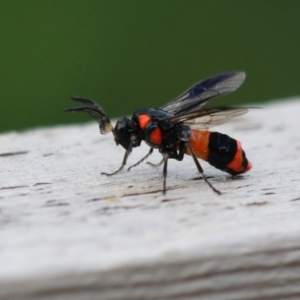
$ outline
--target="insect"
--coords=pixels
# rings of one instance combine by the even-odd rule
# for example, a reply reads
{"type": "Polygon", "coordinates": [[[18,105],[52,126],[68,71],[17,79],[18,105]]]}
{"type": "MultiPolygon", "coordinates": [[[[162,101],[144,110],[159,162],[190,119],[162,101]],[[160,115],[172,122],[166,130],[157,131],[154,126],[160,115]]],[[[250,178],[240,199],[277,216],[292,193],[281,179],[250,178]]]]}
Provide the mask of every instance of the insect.
{"type": "Polygon", "coordinates": [[[166,187],[167,167],[169,159],[183,160],[185,154],[192,156],[197,169],[205,181],[214,192],[221,194],[209,181],[205,175],[198,159],[199,158],[207,162],[216,168],[228,173],[234,176],[248,171],[253,167],[247,159],[240,142],[222,133],[207,131],[208,128],[227,122],[233,118],[245,114],[249,109],[242,107],[218,107],[202,109],[203,104],[216,97],[227,94],[236,90],[243,82],[246,74],[242,72],[227,72],[206,79],[195,84],[178,97],[157,109],[149,108],[137,110],[130,119],[126,117],[122,117],[117,120],[115,128],[111,123],[109,118],[101,106],[95,101],[86,98],[76,97],[70,99],[84,103],[85,106],[66,108],[65,112],[83,111],[89,114],[98,122],[101,134],[113,133],[116,144],[121,146],[125,149],[125,153],[122,164],[114,173],[100,173],[109,176],[117,174],[123,169],[133,148],[140,146],[142,141],[149,145],[150,149],[147,155],[127,170],[136,166],[148,158],[152,153],[154,149],[158,149],[163,158],[159,164],[152,166],[159,166],[163,164],[163,193],[166,194],[166,187]]]}

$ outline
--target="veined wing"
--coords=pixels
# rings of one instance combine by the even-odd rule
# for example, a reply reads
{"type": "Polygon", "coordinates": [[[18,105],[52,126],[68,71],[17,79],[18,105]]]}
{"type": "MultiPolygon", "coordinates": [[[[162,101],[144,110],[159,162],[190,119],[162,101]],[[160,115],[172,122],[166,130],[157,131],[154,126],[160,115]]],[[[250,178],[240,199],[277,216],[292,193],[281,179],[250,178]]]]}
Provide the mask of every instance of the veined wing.
{"type": "Polygon", "coordinates": [[[197,110],[209,100],[218,96],[224,95],[234,91],[242,84],[245,78],[245,72],[229,72],[221,74],[209,78],[199,82],[194,85],[182,94],[173,100],[159,108],[170,113],[174,115],[180,115],[185,114],[191,111],[197,110]]]}
{"type": "Polygon", "coordinates": [[[244,114],[248,112],[248,108],[244,107],[213,107],[215,108],[210,108],[202,110],[191,112],[182,116],[176,117],[176,123],[182,122],[183,124],[188,126],[193,129],[200,129],[204,130],[214,126],[216,126],[227,122],[234,118],[244,114]]]}

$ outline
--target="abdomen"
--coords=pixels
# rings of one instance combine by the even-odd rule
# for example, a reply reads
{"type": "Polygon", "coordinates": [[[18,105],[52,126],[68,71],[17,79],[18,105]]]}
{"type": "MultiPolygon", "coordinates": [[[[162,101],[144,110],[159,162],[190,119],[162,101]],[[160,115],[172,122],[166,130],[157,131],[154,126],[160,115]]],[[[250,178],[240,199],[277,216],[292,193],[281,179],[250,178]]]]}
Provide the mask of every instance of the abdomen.
{"type": "MultiPolygon", "coordinates": [[[[243,150],[240,142],[232,138],[227,135],[216,132],[203,131],[199,130],[192,130],[192,133],[189,142],[197,157],[202,159],[206,161],[216,168],[226,172],[232,175],[237,175],[249,171],[252,167],[251,163],[247,159],[245,153],[243,150]]],[[[189,156],[190,154],[188,148],[186,152],[189,156]]]]}

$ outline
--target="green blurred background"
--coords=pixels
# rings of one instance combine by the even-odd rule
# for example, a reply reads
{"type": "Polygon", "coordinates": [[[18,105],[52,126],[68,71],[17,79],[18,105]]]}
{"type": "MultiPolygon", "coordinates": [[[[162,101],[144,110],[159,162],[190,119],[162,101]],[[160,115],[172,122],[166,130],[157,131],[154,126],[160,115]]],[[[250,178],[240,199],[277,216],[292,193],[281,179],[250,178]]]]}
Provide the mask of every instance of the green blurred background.
{"type": "Polygon", "coordinates": [[[105,1],[47,0],[1,0],[0,9],[1,37],[0,50],[1,55],[0,82],[1,90],[0,131],[17,130],[25,128],[90,120],[89,116],[82,114],[63,114],[62,109],[75,104],[69,99],[70,95],[78,95],[96,99],[105,109],[111,117],[132,114],[136,109],[149,106],[158,107],[176,96],[198,80],[220,72],[232,70],[244,70],[247,74],[246,82],[240,90],[230,95],[214,100],[212,104],[240,104],[266,101],[278,98],[300,95],[299,75],[300,71],[300,1],[267,1],[257,0],[247,1],[233,0],[229,1],[155,0],[148,1],[140,0],[109,0],[105,1]]]}

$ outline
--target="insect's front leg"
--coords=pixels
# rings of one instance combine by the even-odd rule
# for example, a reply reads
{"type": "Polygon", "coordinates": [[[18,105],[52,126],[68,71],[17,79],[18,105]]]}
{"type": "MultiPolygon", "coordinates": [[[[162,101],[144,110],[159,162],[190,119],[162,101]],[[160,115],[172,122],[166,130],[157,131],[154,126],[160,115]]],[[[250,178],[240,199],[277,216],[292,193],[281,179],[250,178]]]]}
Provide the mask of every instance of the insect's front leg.
{"type": "Polygon", "coordinates": [[[131,148],[130,150],[126,150],[123,160],[122,164],[118,170],[112,173],[108,173],[102,172],[101,175],[105,175],[110,176],[114,175],[118,173],[123,169],[126,164],[128,157],[131,152],[131,148]]]}
{"type": "Polygon", "coordinates": [[[150,148],[150,150],[146,156],[144,157],[139,161],[133,165],[128,168],[128,171],[130,171],[130,169],[138,165],[149,157],[153,152],[154,148],[150,148]]]}

